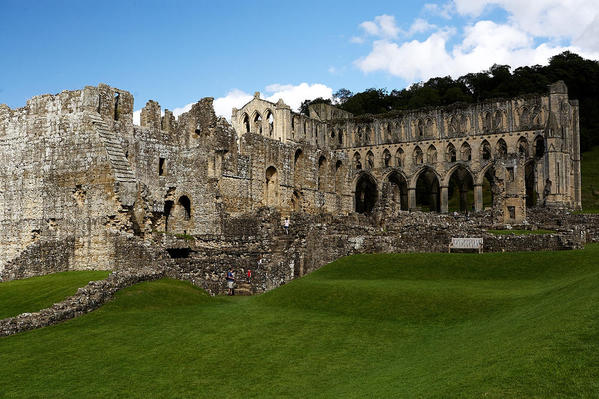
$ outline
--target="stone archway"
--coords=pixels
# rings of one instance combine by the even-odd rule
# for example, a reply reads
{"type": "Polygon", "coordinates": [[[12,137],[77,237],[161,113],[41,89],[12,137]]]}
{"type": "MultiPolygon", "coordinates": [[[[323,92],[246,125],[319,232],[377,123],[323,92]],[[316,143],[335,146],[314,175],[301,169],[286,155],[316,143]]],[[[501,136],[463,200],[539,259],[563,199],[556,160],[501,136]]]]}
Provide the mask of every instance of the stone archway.
{"type": "Polygon", "coordinates": [[[268,206],[276,206],[278,202],[278,181],[277,170],[274,166],[270,166],[266,171],[265,176],[265,195],[264,193],[265,204],[268,206]]]}
{"type": "Polygon", "coordinates": [[[536,165],[534,161],[530,161],[525,164],[525,178],[526,200],[526,207],[533,207],[537,205],[538,194],[536,188],[537,179],[536,178],[536,165]]]}
{"type": "Polygon", "coordinates": [[[430,168],[425,168],[420,173],[416,181],[416,207],[423,211],[429,211],[440,212],[440,187],[439,180],[435,172],[430,168]]]}
{"type": "Polygon", "coordinates": [[[474,180],[470,172],[465,167],[461,166],[453,170],[448,181],[448,211],[451,212],[458,211],[467,213],[474,209],[474,180]]]}
{"type": "Polygon", "coordinates": [[[355,201],[354,210],[358,213],[370,213],[374,208],[378,199],[378,190],[376,181],[370,174],[364,173],[357,180],[355,188],[355,201]]]}
{"type": "Polygon", "coordinates": [[[388,210],[393,214],[397,214],[398,211],[403,210],[408,210],[408,186],[407,181],[403,175],[397,171],[393,171],[386,178],[383,185],[383,202],[388,210]]]}

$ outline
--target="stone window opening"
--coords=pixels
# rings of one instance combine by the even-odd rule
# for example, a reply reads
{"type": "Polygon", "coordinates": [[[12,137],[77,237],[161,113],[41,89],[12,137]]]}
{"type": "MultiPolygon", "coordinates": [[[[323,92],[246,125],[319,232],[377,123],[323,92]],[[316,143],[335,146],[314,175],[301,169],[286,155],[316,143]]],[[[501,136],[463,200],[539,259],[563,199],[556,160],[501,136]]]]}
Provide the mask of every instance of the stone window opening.
{"type": "Polygon", "coordinates": [[[396,152],[395,154],[396,162],[396,166],[400,168],[403,166],[403,159],[404,153],[403,149],[399,148],[396,152]]]}
{"type": "Polygon", "coordinates": [[[357,152],[355,152],[353,156],[354,169],[357,170],[361,170],[362,168],[361,159],[361,155],[357,152]]]}
{"type": "Polygon", "coordinates": [[[356,184],[355,195],[355,211],[358,213],[370,213],[375,207],[378,197],[377,182],[368,174],[364,173],[358,180],[356,184]]]}
{"type": "Polygon", "coordinates": [[[503,158],[507,156],[507,146],[506,142],[502,139],[499,139],[497,143],[496,149],[496,153],[498,158],[503,158]]]}
{"type": "Polygon", "coordinates": [[[526,139],[526,138],[523,137],[519,139],[518,144],[518,151],[519,155],[525,158],[529,157],[528,156],[528,143],[526,139]]]}
{"type": "Polygon", "coordinates": [[[508,167],[506,168],[508,175],[508,180],[509,182],[513,182],[515,179],[515,174],[514,167],[508,167]]]}
{"type": "Polygon", "coordinates": [[[183,209],[183,216],[184,220],[190,220],[191,216],[191,204],[190,199],[186,196],[181,196],[178,201],[178,205],[180,205],[183,209]]]}
{"type": "Polygon", "coordinates": [[[343,145],[343,131],[339,130],[338,133],[338,141],[340,146],[343,145]]]}
{"type": "Polygon", "coordinates": [[[423,137],[424,135],[424,124],[422,120],[419,120],[417,126],[418,133],[418,137],[423,137]]]}
{"type": "Polygon", "coordinates": [[[260,114],[261,113],[256,113],[255,117],[254,118],[254,128],[256,133],[261,134],[262,134],[262,118],[260,114]]]}
{"type": "Polygon", "coordinates": [[[481,145],[481,156],[483,160],[490,160],[492,156],[490,144],[485,140],[481,145]]]}
{"type": "Polygon", "coordinates": [[[427,162],[431,164],[433,164],[437,162],[437,151],[435,146],[434,145],[430,145],[427,151],[427,162]]]}
{"type": "Polygon", "coordinates": [[[424,159],[423,158],[423,153],[419,146],[416,146],[415,150],[414,148],[414,153],[413,157],[415,165],[416,164],[423,164],[424,159]]]}
{"type": "Polygon", "coordinates": [[[493,122],[493,128],[495,129],[499,129],[502,127],[503,121],[503,115],[501,111],[497,110],[494,115],[493,122]]]}
{"type": "Polygon", "coordinates": [[[374,154],[370,151],[369,150],[366,157],[367,159],[367,163],[368,169],[373,169],[374,167],[375,162],[374,161],[374,154]]]}
{"type": "Polygon", "coordinates": [[[120,113],[119,105],[120,93],[116,92],[114,96],[114,120],[117,121],[119,120],[119,111],[120,113]]]}
{"type": "Polygon", "coordinates": [[[470,145],[466,142],[464,142],[461,147],[461,160],[464,161],[471,161],[471,149],[470,145]]]}
{"type": "Polygon", "coordinates": [[[447,148],[447,153],[446,151],[447,157],[447,161],[452,162],[456,162],[457,160],[456,150],[454,145],[450,143],[447,148]]]}
{"type": "Polygon", "coordinates": [[[277,205],[278,189],[278,180],[277,169],[273,166],[271,166],[266,169],[265,176],[266,189],[265,196],[267,206],[273,206],[277,205]]]}
{"type": "Polygon", "coordinates": [[[327,161],[326,157],[322,156],[320,156],[318,164],[319,164],[318,171],[318,190],[322,190],[326,188],[326,177],[327,161]]]}
{"type": "Polygon", "coordinates": [[[271,111],[268,111],[266,118],[267,118],[269,129],[269,136],[272,137],[274,129],[274,117],[271,111]]]}
{"type": "Polygon", "coordinates": [[[244,114],[243,121],[244,129],[245,127],[245,132],[248,133],[250,132],[250,123],[249,116],[246,114],[244,114]]]}
{"type": "Polygon", "coordinates": [[[160,157],[159,160],[158,170],[159,176],[164,176],[165,174],[165,166],[166,168],[165,158],[160,157]]]}
{"type": "Polygon", "coordinates": [[[390,167],[391,165],[391,158],[392,160],[391,154],[388,149],[385,149],[383,155],[383,161],[384,167],[390,167]]]}
{"type": "Polygon", "coordinates": [[[545,150],[545,145],[543,137],[539,136],[535,139],[535,157],[537,158],[541,158],[544,156],[545,150]]]}

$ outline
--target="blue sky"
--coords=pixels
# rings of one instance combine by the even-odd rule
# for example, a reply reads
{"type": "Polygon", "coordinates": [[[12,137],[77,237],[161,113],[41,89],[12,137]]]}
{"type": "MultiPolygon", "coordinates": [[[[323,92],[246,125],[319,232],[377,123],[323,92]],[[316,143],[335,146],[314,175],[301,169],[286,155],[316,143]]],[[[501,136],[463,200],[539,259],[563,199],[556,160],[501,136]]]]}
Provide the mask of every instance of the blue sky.
{"type": "Polygon", "coordinates": [[[191,1],[43,1],[29,2],[0,0],[0,53],[4,56],[0,66],[0,102],[14,108],[22,106],[33,95],[76,89],[102,82],[132,92],[136,99],[135,108],[140,109],[148,99],[155,99],[164,107],[181,112],[188,104],[206,96],[216,97],[216,110],[225,116],[233,105],[240,105],[255,91],[262,91],[266,97],[276,100],[279,96],[294,107],[304,98],[328,95],[342,87],[358,92],[370,87],[403,88],[414,82],[435,76],[458,75],[489,68],[493,63],[507,63],[514,66],[547,62],[547,58],[568,48],[592,59],[599,59],[599,0],[537,0],[529,2],[513,0],[448,0],[424,2],[408,1],[306,1],[298,2],[272,1],[237,2],[191,1]]]}

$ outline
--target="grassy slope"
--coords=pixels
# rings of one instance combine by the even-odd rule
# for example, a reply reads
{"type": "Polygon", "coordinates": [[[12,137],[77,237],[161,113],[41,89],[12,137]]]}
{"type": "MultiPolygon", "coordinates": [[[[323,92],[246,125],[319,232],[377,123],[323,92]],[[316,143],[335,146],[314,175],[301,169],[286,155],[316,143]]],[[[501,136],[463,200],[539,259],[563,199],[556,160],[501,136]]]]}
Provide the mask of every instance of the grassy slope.
{"type": "Polygon", "coordinates": [[[361,255],[342,259],[312,274],[259,297],[212,298],[186,283],[167,280],[140,284],[120,293],[116,300],[95,312],[60,325],[0,339],[0,397],[265,397],[471,397],[504,398],[593,397],[599,390],[599,246],[593,245],[582,251],[470,255],[459,254],[361,255]]]}
{"type": "Polygon", "coordinates": [[[595,213],[599,213],[599,195],[594,195],[592,191],[599,192],[599,146],[589,151],[582,154],[581,170],[582,178],[582,197],[583,211],[595,213]]]}
{"type": "Polygon", "coordinates": [[[24,312],[34,312],[50,306],[55,303],[60,301],[71,295],[75,294],[78,288],[84,286],[90,281],[103,279],[107,277],[110,272],[104,271],[78,271],[74,272],[63,272],[40,277],[36,277],[8,282],[0,283],[0,319],[15,316],[24,312]]]}

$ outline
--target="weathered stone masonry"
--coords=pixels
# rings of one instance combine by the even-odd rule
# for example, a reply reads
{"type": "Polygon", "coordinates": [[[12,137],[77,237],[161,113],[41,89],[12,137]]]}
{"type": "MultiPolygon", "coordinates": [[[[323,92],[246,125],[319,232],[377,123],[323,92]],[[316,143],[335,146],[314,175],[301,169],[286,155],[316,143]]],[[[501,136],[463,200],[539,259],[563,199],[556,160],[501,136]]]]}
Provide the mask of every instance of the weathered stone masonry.
{"type": "MultiPolygon", "coordinates": [[[[204,98],[177,119],[153,100],[142,109],[140,127],[133,124],[133,98],[130,93],[104,85],[31,98],[23,109],[0,108],[0,281],[70,269],[133,269],[147,263],[164,266],[166,275],[188,279],[216,294],[222,290],[222,274],[229,265],[257,271],[251,289],[258,292],[273,288],[322,265],[324,261],[355,252],[369,251],[446,250],[449,237],[457,231],[481,234],[485,225],[522,222],[530,217],[526,211],[540,206],[571,209],[580,208],[580,159],[578,143],[578,102],[568,99],[566,86],[561,82],[551,85],[547,95],[382,115],[357,117],[336,108],[321,104],[310,108],[310,117],[297,114],[281,101],[273,103],[260,99],[259,93],[240,110],[234,109],[231,124],[215,115],[211,98],[204,98]],[[442,216],[453,210],[470,213],[479,229],[469,229],[454,216],[442,216]],[[280,218],[292,214],[292,237],[281,236],[280,218]]],[[[580,246],[577,233],[564,230],[562,238],[550,239],[533,247],[564,248],[580,246]]],[[[489,249],[499,250],[493,238],[488,237],[489,249]]]]}

